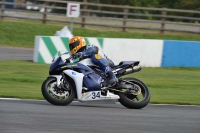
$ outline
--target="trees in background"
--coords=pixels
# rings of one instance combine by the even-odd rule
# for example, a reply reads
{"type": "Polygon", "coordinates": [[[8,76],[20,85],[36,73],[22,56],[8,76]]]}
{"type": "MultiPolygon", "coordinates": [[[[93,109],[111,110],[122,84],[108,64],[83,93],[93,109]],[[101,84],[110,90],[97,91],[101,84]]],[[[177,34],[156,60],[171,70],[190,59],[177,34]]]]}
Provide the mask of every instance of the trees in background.
{"type": "MultiPolygon", "coordinates": [[[[122,5],[136,6],[147,7],[154,7],[163,8],[161,7],[176,9],[184,9],[188,10],[186,9],[193,10],[199,10],[200,12],[200,0],[86,0],[89,2],[100,3],[105,4],[122,5]]],[[[80,0],[78,1],[82,2],[85,0],[80,0]]]]}
{"type": "MultiPolygon", "coordinates": [[[[163,8],[178,9],[191,10],[195,10],[200,11],[200,0],[87,0],[87,2],[99,3],[106,4],[121,5],[125,5],[141,7],[148,7],[163,8]]],[[[161,12],[157,11],[147,11],[141,10],[129,9],[130,14],[131,13],[146,14],[161,14],[161,12]]],[[[171,12],[166,13],[169,15],[179,16],[196,17],[200,17],[200,14],[190,14],[171,12]]],[[[108,11],[123,12],[123,9],[117,8],[99,7],[99,9],[108,11]]],[[[160,18],[153,17],[155,18],[148,17],[145,19],[153,19],[155,20],[160,18]]],[[[139,17],[135,16],[131,18],[146,18],[144,17],[139,17]]],[[[175,18],[171,18],[170,20],[174,20],[179,21],[179,20],[175,18]]],[[[119,15],[115,15],[111,17],[122,17],[119,15]]],[[[96,8],[90,7],[88,8],[93,9],[95,9],[96,8]]],[[[101,14],[96,14],[99,16],[101,16],[101,14]]],[[[108,18],[111,15],[107,15],[108,18]]],[[[188,21],[190,20],[186,20],[184,21],[188,21]]]]}
{"type": "MultiPolygon", "coordinates": [[[[200,11],[200,0],[68,0],[71,1],[83,2],[85,1],[95,3],[109,4],[118,5],[127,5],[131,6],[148,7],[156,7],[161,8],[166,7],[164,8],[181,9],[192,10],[196,10],[200,11]]],[[[27,0],[25,1],[35,2],[39,2],[36,0],[27,0]]]]}
{"type": "MultiPolygon", "coordinates": [[[[120,5],[124,5],[140,7],[148,7],[163,8],[178,9],[191,10],[195,10],[200,11],[200,0],[70,0],[68,1],[81,2],[85,2],[98,3],[105,4],[120,5]]],[[[142,10],[134,9],[129,9],[128,13],[133,13],[136,15],[129,16],[130,18],[143,19],[156,20],[161,18],[158,17],[153,17],[138,15],[136,14],[161,14],[161,11],[142,10]]],[[[104,7],[98,6],[100,7],[92,6],[87,6],[87,9],[98,10],[108,11],[119,12],[124,12],[124,9],[122,8],[116,8],[104,7]]],[[[179,16],[196,17],[196,18],[200,17],[200,14],[194,14],[190,13],[186,14],[187,13],[171,12],[167,12],[168,15],[179,16]]],[[[107,14],[97,13],[87,12],[87,15],[92,15],[108,17],[116,17],[123,18],[123,17],[122,13],[121,15],[116,13],[115,15],[111,14],[107,14]]],[[[62,13],[66,13],[66,11],[64,10],[54,9],[53,12],[62,13]]],[[[60,3],[56,3],[56,5],[61,7],[65,7],[68,5],[66,4],[60,3]]],[[[178,21],[180,20],[176,18],[169,18],[169,20],[173,20],[178,21]]],[[[37,2],[37,0],[26,0],[29,1],[37,2]]],[[[190,21],[188,20],[183,20],[186,21],[190,21]]]]}

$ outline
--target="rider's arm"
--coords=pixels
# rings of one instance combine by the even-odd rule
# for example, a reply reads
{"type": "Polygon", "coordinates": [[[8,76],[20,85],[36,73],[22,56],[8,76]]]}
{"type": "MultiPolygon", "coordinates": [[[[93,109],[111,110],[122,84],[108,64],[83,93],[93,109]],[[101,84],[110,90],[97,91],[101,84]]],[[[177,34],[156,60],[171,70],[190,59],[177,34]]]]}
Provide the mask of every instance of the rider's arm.
{"type": "Polygon", "coordinates": [[[98,48],[97,46],[93,46],[89,47],[85,50],[83,52],[79,52],[75,54],[77,58],[83,58],[88,57],[94,54],[98,54],[99,49],[98,48]]]}
{"type": "Polygon", "coordinates": [[[97,46],[93,46],[86,49],[86,50],[82,52],[82,56],[85,57],[86,57],[90,56],[94,54],[98,54],[99,49],[98,48],[97,46]]]}

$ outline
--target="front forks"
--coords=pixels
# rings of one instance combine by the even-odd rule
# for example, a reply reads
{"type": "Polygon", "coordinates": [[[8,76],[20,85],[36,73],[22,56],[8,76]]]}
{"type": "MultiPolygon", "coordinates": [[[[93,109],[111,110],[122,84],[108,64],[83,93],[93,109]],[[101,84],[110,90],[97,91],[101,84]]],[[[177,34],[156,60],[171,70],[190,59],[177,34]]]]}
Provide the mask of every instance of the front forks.
{"type": "Polygon", "coordinates": [[[60,88],[61,80],[62,76],[60,75],[51,75],[48,77],[52,77],[56,78],[56,84],[58,88],[60,88]]]}
{"type": "Polygon", "coordinates": [[[69,86],[69,84],[68,84],[64,74],[63,73],[60,75],[51,75],[48,77],[52,77],[56,78],[56,84],[57,88],[64,88],[62,89],[68,90],[69,86]],[[65,81],[67,83],[62,83],[65,81]],[[67,87],[67,89],[65,88],[67,87]],[[65,86],[66,84],[66,87],[65,86]]]}

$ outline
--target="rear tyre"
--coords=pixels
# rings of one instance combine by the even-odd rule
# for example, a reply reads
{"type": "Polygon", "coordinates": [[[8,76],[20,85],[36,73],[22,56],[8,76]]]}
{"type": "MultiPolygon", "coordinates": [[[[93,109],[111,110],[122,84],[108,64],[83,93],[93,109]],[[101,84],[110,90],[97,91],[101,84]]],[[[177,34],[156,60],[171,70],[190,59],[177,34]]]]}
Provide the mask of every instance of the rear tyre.
{"type": "Polygon", "coordinates": [[[54,105],[59,105],[64,106],[69,104],[74,100],[75,96],[75,92],[74,88],[72,88],[71,84],[66,81],[65,80],[65,84],[68,84],[64,86],[66,88],[58,88],[56,82],[56,78],[50,77],[46,79],[43,83],[41,89],[43,97],[50,103],[54,105]],[[67,86],[69,87],[67,87],[65,86],[67,86]]]}
{"type": "MultiPolygon", "coordinates": [[[[124,106],[130,109],[140,109],[144,107],[149,103],[150,99],[150,93],[147,86],[141,81],[137,79],[133,78],[126,78],[123,80],[125,80],[132,83],[138,88],[138,93],[136,94],[135,92],[134,94],[130,92],[131,93],[123,92],[117,92],[117,93],[119,96],[120,97],[119,102],[124,106]]],[[[124,82],[125,84],[129,84],[130,86],[130,83],[124,82]]]]}

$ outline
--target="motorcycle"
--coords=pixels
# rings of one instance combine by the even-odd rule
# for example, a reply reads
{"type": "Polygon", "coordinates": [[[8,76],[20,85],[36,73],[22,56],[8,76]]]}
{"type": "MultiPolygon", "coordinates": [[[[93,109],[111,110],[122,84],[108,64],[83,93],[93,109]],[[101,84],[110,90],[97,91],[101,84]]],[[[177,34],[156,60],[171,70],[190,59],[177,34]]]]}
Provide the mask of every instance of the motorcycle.
{"type": "Polygon", "coordinates": [[[141,66],[139,65],[140,61],[122,61],[117,65],[112,67],[113,72],[116,76],[118,78],[118,82],[114,85],[110,85],[108,82],[108,77],[98,66],[94,64],[90,58],[82,59],[84,60],[74,62],[73,56],[68,52],[62,51],[58,51],[54,57],[50,66],[49,72],[49,76],[47,78],[43,83],[41,89],[43,97],[50,103],[54,105],[59,105],[64,106],[69,104],[75,99],[80,102],[87,103],[116,103],[118,99],[118,101],[124,106],[131,109],[140,109],[144,107],[149,103],[150,99],[150,93],[148,88],[143,82],[138,79],[134,78],[119,78],[121,77],[141,70],[141,66]]]}

